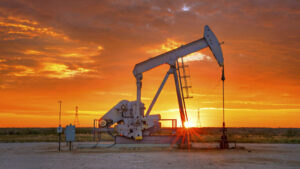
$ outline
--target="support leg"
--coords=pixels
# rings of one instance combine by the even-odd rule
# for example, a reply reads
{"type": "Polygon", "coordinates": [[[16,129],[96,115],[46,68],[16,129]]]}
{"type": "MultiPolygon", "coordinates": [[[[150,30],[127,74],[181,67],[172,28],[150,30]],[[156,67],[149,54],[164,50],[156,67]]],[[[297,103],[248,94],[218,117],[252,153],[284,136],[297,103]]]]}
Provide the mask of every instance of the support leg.
{"type": "Polygon", "coordinates": [[[133,117],[137,119],[140,117],[140,107],[141,99],[141,95],[142,81],[141,82],[142,78],[142,75],[141,74],[136,76],[137,93],[137,101],[136,99],[137,103],[136,110],[136,115],[133,117]]]}
{"type": "Polygon", "coordinates": [[[141,119],[144,115],[145,114],[142,114],[140,105],[141,101],[141,97],[142,79],[142,74],[140,74],[136,76],[137,83],[136,81],[137,87],[137,95],[136,106],[136,110],[134,116],[134,124],[135,122],[134,126],[135,126],[133,130],[135,140],[141,140],[142,138],[142,124],[143,126],[141,119]]]}
{"type": "Polygon", "coordinates": [[[177,96],[179,107],[180,114],[182,123],[182,127],[185,127],[184,123],[186,120],[186,118],[184,117],[186,117],[183,107],[182,99],[181,94],[179,83],[178,78],[176,67],[175,65],[173,66],[172,64],[171,69],[172,67],[172,72],[174,76],[174,79],[176,88],[177,96]]]}
{"type": "Polygon", "coordinates": [[[164,79],[159,88],[149,107],[147,111],[145,116],[148,116],[150,113],[158,97],[166,82],[169,76],[170,72],[168,71],[164,78],[164,79]]]}

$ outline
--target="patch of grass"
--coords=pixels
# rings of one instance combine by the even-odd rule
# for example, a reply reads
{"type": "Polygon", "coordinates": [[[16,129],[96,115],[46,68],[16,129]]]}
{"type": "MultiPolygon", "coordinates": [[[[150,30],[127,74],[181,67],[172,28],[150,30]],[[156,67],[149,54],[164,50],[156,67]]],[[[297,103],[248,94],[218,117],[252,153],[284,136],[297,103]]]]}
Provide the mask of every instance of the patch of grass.
{"type": "MultiPolygon", "coordinates": [[[[285,143],[300,144],[300,128],[228,128],[228,139],[230,142],[247,143],[285,143]]],[[[56,132],[56,128],[0,128],[0,142],[54,142],[58,141],[58,135],[56,132]]],[[[192,128],[194,134],[192,136],[192,141],[201,142],[215,142],[219,140],[221,135],[220,128],[192,128]]],[[[80,142],[93,141],[93,128],[76,128],[76,141],[80,142]]],[[[114,139],[106,133],[101,133],[101,140],[111,141],[114,139]]],[[[165,129],[155,134],[158,135],[166,135],[171,134],[171,130],[165,129]]],[[[64,141],[64,134],[62,134],[63,143],[64,141]]]]}

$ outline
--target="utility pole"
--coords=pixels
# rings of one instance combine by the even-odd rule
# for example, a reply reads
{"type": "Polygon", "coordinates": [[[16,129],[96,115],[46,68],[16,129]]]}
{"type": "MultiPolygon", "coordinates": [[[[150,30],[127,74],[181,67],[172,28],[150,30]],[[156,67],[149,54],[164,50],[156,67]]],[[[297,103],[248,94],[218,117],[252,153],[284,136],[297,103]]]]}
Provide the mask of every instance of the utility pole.
{"type": "Polygon", "coordinates": [[[61,122],[61,107],[62,101],[60,101],[62,100],[58,101],[59,105],[59,126],[57,130],[59,135],[59,145],[58,150],[61,151],[61,135],[62,131],[61,122]]]}
{"type": "Polygon", "coordinates": [[[78,115],[78,106],[75,107],[76,112],[75,116],[74,125],[78,127],[80,126],[78,115]]]}
{"type": "Polygon", "coordinates": [[[201,127],[200,114],[200,108],[198,108],[197,115],[197,127],[201,128],[199,127],[201,127]]]}

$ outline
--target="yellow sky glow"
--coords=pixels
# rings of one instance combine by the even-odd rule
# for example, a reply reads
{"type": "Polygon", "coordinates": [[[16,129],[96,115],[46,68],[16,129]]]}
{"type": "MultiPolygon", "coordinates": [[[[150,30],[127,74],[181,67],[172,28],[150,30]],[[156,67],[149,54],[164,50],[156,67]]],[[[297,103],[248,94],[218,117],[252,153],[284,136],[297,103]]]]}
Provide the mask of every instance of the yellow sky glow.
{"type": "MultiPolygon", "coordinates": [[[[298,1],[282,1],[274,2],[264,1],[265,6],[256,1],[245,3],[226,1],[217,3],[209,1],[191,1],[187,2],[177,1],[168,4],[158,0],[148,3],[141,1],[114,3],[110,1],[103,3],[92,0],[87,3],[79,1],[49,1],[45,2],[17,0],[3,3],[0,8],[0,96],[0,127],[56,127],[58,122],[58,100],[63,100],[63,125],[74,122],[75,106],[79,106],[79,118],[81,126],[93,126],[93,119],[98,119],[121,100],[135,101],[136,97],[136,83],[132,71],[135,64],[156,56],[203,37],[203,27],[208,24],[221,42],[225,42],[222,46],[225,65],[225,99],[226,125],[230,127],[299,127],[300,109],[300,68],[299,59],[300,13],[296,6],[298,1]]],[[[200,51],[184,57],[184,61],[189,67],[192,99],[186,100],[187,110],[191,126],[213,127],[222,125],[222,94],[221,69],[218,65],[209,48],[200,51]],[[200,111],[200,123],[197,118],[200,111]]],[[[166,119],[176,119],[181,125],[173,79],[171,75],[150,114],[159,114],[166,119]]],[[[148,108],[169,66],[163,65],[143,74],[142,100],[148,108]]],[[[164,122],[163,126],[170,126],[169,122],[164,122]]]]}

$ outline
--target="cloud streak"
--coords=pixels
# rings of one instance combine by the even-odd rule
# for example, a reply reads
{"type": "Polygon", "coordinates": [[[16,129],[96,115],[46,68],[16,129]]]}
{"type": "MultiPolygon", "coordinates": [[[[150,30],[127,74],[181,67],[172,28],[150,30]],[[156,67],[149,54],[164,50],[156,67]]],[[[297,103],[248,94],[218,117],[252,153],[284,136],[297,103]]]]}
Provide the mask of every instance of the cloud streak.
{"type": "MultiPolygon", "coordinates": [[[[67,0],[38,1],[32,0],[1,0],[0,6],[0,96],[7,96],[0,101],[1,113],[15,113],[21,115],[30,113],[32,109],[26,105],[41,105],[49,113],[58,111],[49,105],[56,103],[59,98],[71,105],[76,104],[91,110],[107,110],[120,100],[125,99],[134,100],[136,90],[135,81],[132,71],[135,64],[173,49],[192,41],[202,38],[204,25],[209,25],[220,40],[226,42],[222,46],[226,70],[226,106],[229,111],[234,109],[237,121],[246,117],[242,115],[244,109],[279,109],[275,113],[286,110],[297,109],[299,104],[300,66],[299,54],[300,36],[300,2],[296,0],[281,1],[275,0],[271,2],[267,0],[241,1],[225,1],[213,2],[208,0],[198,1],[167,0],[135,1],[85,0],[87,1],[67,0]]],[[[210,51],[206,49],[184,57],[184,61],[188,63],[191,71],[194,91],[199,94],[199,104],[203,107],[219,107],[220,102],[216,101],[220,88],[214,87],[220,85],[220,71],[210,51]]],[[[160,83],[165,66],[146,72],[143,81],[143,101],[148,104],[153,96],[153,92],[160,83]]],[[[156,106],[157,111],[173,109],[176,102],[173,83],[168,83],[162,93],[156,106]]],[[[268,115],[265,110],[252,121],[259,120],[268,115]]],[[[198,103],[189,105],[193,111],[198,103]]],[[[87,124],[92,117],[85,119],[87,124]]],[[[44,121],[52,121],[45,117],[44,121]]],[[[13,123],[8,119],[6,123],[13,123]]]]}

